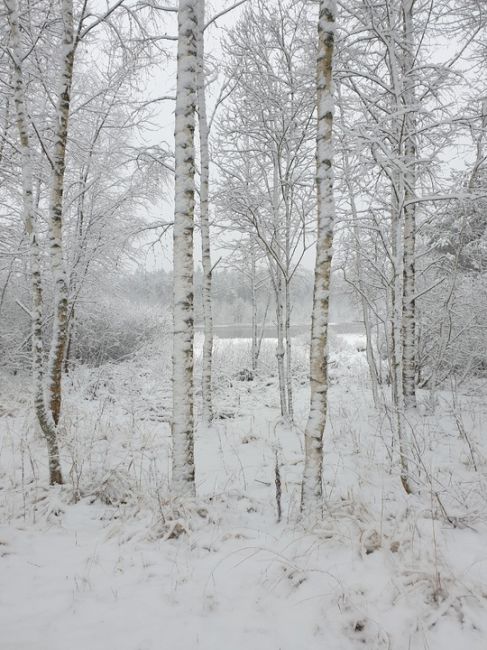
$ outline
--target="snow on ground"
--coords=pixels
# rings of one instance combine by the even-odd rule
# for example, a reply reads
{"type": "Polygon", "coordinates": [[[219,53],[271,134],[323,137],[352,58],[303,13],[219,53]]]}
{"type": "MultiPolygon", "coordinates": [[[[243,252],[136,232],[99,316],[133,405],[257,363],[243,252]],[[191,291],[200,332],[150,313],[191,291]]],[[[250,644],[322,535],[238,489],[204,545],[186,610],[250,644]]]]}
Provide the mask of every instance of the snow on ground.
{"type": "Polygon", "coordinates": [[[377,414],[371,404],[362,339],[357,335],[334,338],[329,421],[326,436],[325,473],[326,510],[323,522],[306,529],[299,521],[299,486],[302,468],[302,432],[307,415],[306,344],[298,340],[295,352],[296,426],[291,428],[280,420],[272,341],[264,342],[261,373],[252,381],[239,381],[235,376],[245,365],[248,341],[217,340],[214,368],[219,418],[211,428],[199,428],[196,446],[198,502],[181,504],[171,499],[168,488],[169,450],[170,367],[162,350],[150,350],[126,363],[76,371],[67,386],[63,444],[64,488],[46,489],[46,461],[43,441],[34,427],[24,378],[1,376],[0,401],[0,649],[5,650],[228,650],[351,650],[355,648],[403,650],[484,650],[487,646],[486,406],[481,394],[461,395],[455,405],[448,393],[437,394],[434,412],[430,395],[422,394],[420,411],[409,419],[414,448],[418,493],[408,498],[401,488],[388,414],[377,414]],[[275,483],[276,455],[282,478],[282,522],[276,522],[275,483]]]}

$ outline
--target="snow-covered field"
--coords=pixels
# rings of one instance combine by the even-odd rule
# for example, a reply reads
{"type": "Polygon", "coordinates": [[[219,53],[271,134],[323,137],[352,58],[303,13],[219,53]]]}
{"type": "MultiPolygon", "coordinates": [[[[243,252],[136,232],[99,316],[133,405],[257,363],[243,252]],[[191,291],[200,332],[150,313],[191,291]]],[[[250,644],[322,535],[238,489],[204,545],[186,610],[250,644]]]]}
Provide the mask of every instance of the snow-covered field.
{"type": "Polygon", "coordinates": [[[0,649],[7,650],[344,650],[356,648],[403,650],[485,650],[487,646],[487,527],[486,402],[481,387],[453,399],[449,393],[438,393],[434,410],[426,391],[409,427],[416,451],[417,494],[407,497],[401,487],[387,413],[373,411],[361,336],[336,336],[332,348],[332,386],[325,449],[326,514],[323,521],[310,529],[299,522],[299,487],[302,469],[302,430],[307,413],[306,346],[298,343],[295,352],[296,426],[292,429],[278,418],[277,376],[273,376],[272,341],[265,341],[260,375],[253,381],[238,381],[235,376],[245,362],[246,341],[218,340],[215,358],[217,420],[211,428],[198,429],[196,452],[198,502],[172,501],[168,490],[169,448],[170,368],[161,350],[147,350],[132,361],[91,370],[79,368],[66,386],[63,457],[66,485],[61,489],[47,489],[45,443],[33,426],[25,378],[0,376],[0,649]],[[282,521],[276,521],[275,465],[277,457],[282,483],[282,521]]]}

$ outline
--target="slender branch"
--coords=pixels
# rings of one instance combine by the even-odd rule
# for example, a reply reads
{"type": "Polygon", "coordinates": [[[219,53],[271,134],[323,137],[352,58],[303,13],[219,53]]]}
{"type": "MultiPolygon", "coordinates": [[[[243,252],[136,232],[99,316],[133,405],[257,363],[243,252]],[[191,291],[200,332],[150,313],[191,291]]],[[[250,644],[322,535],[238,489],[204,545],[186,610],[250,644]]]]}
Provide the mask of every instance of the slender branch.
{"type": "Polygon", "coordinates": [[[214,16],[208,21],[206,23],[204,26],[203,31],[204,31],[212,24],[218,19],[237,8],[246,2],[248,0],[239,0],[239,1],[227,8],[221,11],[214,16]]]}
{"type": "Polygon", "coordinates": [[[103,15],[99,17],[95,20],[83,30],[79,33],[77,41],[80,41],[93,29],[103,22],[119,7],[126,1],[124,0],[117,0],[112,7],[109,8],[103,15]]]}

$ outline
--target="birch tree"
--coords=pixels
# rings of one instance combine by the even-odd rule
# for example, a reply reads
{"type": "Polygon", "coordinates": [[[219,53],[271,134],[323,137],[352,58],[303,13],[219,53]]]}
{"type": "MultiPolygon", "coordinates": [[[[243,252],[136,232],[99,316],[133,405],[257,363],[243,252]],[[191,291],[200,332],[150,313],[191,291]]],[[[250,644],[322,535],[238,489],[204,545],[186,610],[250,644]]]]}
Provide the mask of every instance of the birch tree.
{"type": "Polygon", "coordinates": [[[308,17],[305,3],[289,3],[280,0],[274,4],[256,3],[245,11],[242,18],[229,36],[225,46],[228,55],[227,76],[235,85],[219,123],[217,162],[221,171],[217,198],[227,227],[240,232],[253,233],[267,261],[274,295],[276,332],[276,356],[281,416],[293,421],[292,351],[290,332],[292,306],[290,295],[290,286],[304,254],[311,242],[309,214],[313,205],[311,164],[314,129],[312,117],[314,108],[311,91],[312,81],[309,73],[310,57],[307,36],[308,17]]]}
{"type": "Polygon", "coordinates": [[[173,445],[172,476],[173,488],[177,494],[195,495],[193,387],[193,343],[194,339],[193,280],[193,248],[195,173],[195,160],[194,139],[197,86],[198,56],[197,52],[199,13],[197,0],[180,0],[178,12],[178,40],[175,136],[175,197],[173,245],[174,265],[173,315],[174,321],[173,356],[173,411],[172,434],[173,445]]]}
{"type": "Polygon", "coordinates": [[[206,104],[205,46],[204,26],[205,22],[205,0],[200,0],[198,5],[199,15],[199,23],[197,47],[197,93],[200,169],[199,200],[203,274],[203,292],[204,338],[202,360],[202,413],[204,421],[209,424],[213,418],[212,389],[212,364],[213,342],[212,301],[212,268],[210,244],[209,199],[210,166],[209,155],[209,129],[206,104]]]}
{"type": "Polygon", "coordinates": [[[32,160],[22,65],[22,56],[19,22],[19,12],[16,0],[5,0],[10,28],[9,51],[12,62],[12,77],[14,100],[22,158],[23,217],[30,248],[30,268],[32,287],[32,359],[34,390],[34,403],[36,415],[47,443],[49,463],[49,480],[51,484],[63,484],[61,468],[56,423],[52,410],[47,409],[44,397],[44,387],[42,323],[42,284],[40,268],[40,254],[35,226],[33,177],[32,160]]]}
{"type": "Polygon", "coordinates": [[[404,81],[403,102],[405,108],[404,125],[404,162],[405,166],[404,185],[404,249],[403,272],[402,305],[402,381],[404,393],[404,408],[416,407],[416,336],[415,332],[416,312],[415,300],[416,284],[416,202],[416,159],[418,154],[417,150],[416,133],[417,124],[416,116],[415,77],[413,73],[415,64],[414,15],[414,0],[403,0],[402,6],[403,26],[403,55],[402,60],[403,68],[402,72],[404,81]]]}
{"type": "Polygon", "coordinates": [[[60,85],[56,110],[56,124],[52,170],[51,193],[49,211],[51,265],[55,285],[54,316],[51,349],[48,368],[50,408],[55,425],[58,426],[61,409],[61,387],[64,355],[67,341],[68,289],[63,250],[63,208],[64,180],[66,165],[66,153],[75,49],[76,45],[73,21],[73,7],[72,0],[61,0],[61,22],[63,26],[60,73],[60,85]]]}
{"type": "Polygon", "coordinates": [[[305,454],[302,486],[301,509],[307,515],[320,512],[322,508],[323,437],[325,428],[328,406],[328,329],[329,299],[335,207],[333,187],[333,114],[334,110],[333,87],[333,68],[336,27],[336,0],[320,0],[318,22],[318,43],[316,84],[317,102],[316,177],[317,199],[317,231],[315,273],[311,333],[310,360],[310,410],[305,432],[305,454]]]}

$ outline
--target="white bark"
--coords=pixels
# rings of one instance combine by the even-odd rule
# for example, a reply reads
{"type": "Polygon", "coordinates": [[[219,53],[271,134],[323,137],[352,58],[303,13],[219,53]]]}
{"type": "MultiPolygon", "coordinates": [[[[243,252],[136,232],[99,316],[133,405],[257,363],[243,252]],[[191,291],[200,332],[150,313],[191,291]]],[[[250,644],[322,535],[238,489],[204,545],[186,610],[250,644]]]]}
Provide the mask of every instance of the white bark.
{"type": "Polygon", "coordinates": [[[414,107],[414,83],[412,75],[414,60],[412,25],[412,0],[402,0],[403,39],[401,51],[399,55],[399,65],[395,66],[395,55],[392,64],[397,75],[401,74],[401,99],[397,107],[404,115],[404,123],[398,126],[398,132],[403,135],[399,139],[400,153],[403,163],[396,177],[396,208],[393,220],[395,261],[394,268],[393,313],[394,373],[393,383],[394,391],[396,431],[399,445],[401,482],[407,494],[413,492],[409,467],[411,455],[411,447],[405,419],[405,409],[416,405],[415,388],[416,347],[415,332],[415,243],[416,229],[414,204],[408,203],[415,195],[415,161],[416,153],[414,107]]]}
{"type": "Polygon", "coordinates": [[[289,199],[289,188],[286,182],[282,184],[282,174],[280,169],[279,173],[281,181],[281,191],[285,208],[285,275],[284,279],[285,289],[285,328],[286,350],[286,381],[287,403],[287,412],[290,423],[294,419],[293,399],[292,374],[292,345],[290,328],[291,326],[291,314],[292,308],[290,291],[291,253],[291,244],[290,240],[291,228],[291,207],[289,199]]]}
{"type": "Polygon", "coordinates": [[[292,350],[291,327],[291,311],[292,309],[290,293],[290,283],[286,277],[285,286],[285,328],[286,350],[286,378],[287,400],[287,411],[290,422],[293,422],[294,417],[293,398],[292,373],[292,350]]]}
{"type": "Polygon", "coordinates": [[[413,35],[413,2],[409,0],[402,0],[403,20],[403,59],[404,143],[404,239],[402,329],[402,363],[404,404],[405,408],[415,407],[416,403],[416,341],[415,320],[416,316],[415,301],[415,292],[416,217],[414,200],[416,193],[415,189],[416,181],[415,161],[417,154],[417,149],[415,133],[416,128],[415,109],[415,94],[413,70],[415,53],[413,35]]]}
{"type": "Polygon", "coordinates": [[[203,285],[204,338],[202,360],[202,400],[203,420],[208,423],[213,420],[212,387],[212,362],[213,340],[212,299],[212,270],[210,240],[209,209],[209,175],[210,171],[209,150],[209,131],[206,104],[206,89],[204,63],[204,51],[205,0],[199,0],[199,27],[198,36],[197,91],[198,119],[200,150],[200,180],[199,195],[200,217],[202,251],[203,285]]]}
{"type": "Polygon", "coordinates": [[[286,389],[285,356],[284,338],[285,314],[283,290],[283,283],[280,270],[276,268],[276,278],[274,283],[275,287],[276,309],[276,323],[277,339],[276,354],[278,370],[279,389],[281,416],[287,418],[288,414],[286,389]]]}
{"type": "Polygon", "coordinates": [[[328,331],[329,295],[335,208],[333,186],[333,63],[335,31],[336,0],[320,0],[318,24],[317,87],[318,126],[316,154],[317,182],[317,206],[318,210],[316,254],[311,333],[310,366],[310,410],[305,432],[305,452],[301,507],[304,514],[319,514],[322,510],[322,488],[323,438],[327,414],[328,380],[328,331]]]}
{"type": "Polygon", "coordinates": [[[54,422],[58,424],[61,411],[63,361],[67,341],[68,319],[68,286],[63,253],[63,207],[64,179],[66,163],[66,152],[75,48],[73,21],[73,7],[72,0],[61,0],[61,12],[63,28],[63,38],[61,56],[61,76],[57,107],[57,121],[54,147],[52,181],[49,213],[51,266],[55,284],[54,314],[52,339],[48,371],[50,402],[50,408],[54,422]]]}
{"type": "MultiPolygon", "coordinates": [[[[411,493],[409,474],[409,447],[405,425],[404,408],[405,404],[404,397],[403,370],[403,334],[402,321],[403,299],[403,280],[404,246],[402,210],[393,211],[393,231],[395,256],[394,261],[393,312],[392,342],[393,346],[392,353],[392,370],[393,374],[392,381],[395,423],[399,446],[401,481],[406,493],[411,493]]],[[[400,196],[403,196],[403,177],[399,174],[398,181],[398,187],[400,191],[400,196]]]]}
{"type": "Polygon", "coordinates": [[[251,365],[253,373],[255,374],[257,370],[258,360],[258,330],[257,332],[258,324],[257,320],[258,318],[257,306],[256,269],[256,260],[255,243],[251,237],[250,247],[251,265],[250,274],[251,290],[252,312],[252,330],[251,353],[251,365]]]}
{"type": "Polygon", "coordinates": [[[280,212],[279,163],[277,152],[273,152],[272,195],[272,216],[273,222],[271,248],[268,252],[269,267],[273,278],[273,286],[275,294],[276,312],[276,330],[277,338],[276,355],[278,371],[281,417],[288,418],[287,391],[285,364],[285,349],[284,345],[286,320],[285,309],[284,277],[282,259],[282,251],[280,221],[281,217],[280,212]]]}
{"type": "Polygon", "coordinates": [[[176,494],[193,496],[195,492],[194,472],[193,357],[194,327],[193,292],[193,254],[195,163],[194,140],[196,102],[197,68],[198,0],[180,0],[178,12],[178,39],[175,138],[175,200],[173,245],[174,265],[174,287],[173,291],[174,309],[173,368],[173,411],[172,434],[173,449],[172,468],[172,484],[176,494]]]}

